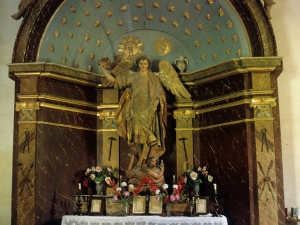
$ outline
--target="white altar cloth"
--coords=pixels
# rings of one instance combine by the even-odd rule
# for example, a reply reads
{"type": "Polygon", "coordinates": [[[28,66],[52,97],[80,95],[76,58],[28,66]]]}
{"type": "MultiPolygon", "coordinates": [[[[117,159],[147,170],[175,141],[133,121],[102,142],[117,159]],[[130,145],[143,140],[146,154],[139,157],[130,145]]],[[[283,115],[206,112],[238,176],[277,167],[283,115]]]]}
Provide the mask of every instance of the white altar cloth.
{"type": "Polygon", "coordinates": [[[138,216],[140,215],[132,216],[119,217],[115,216],[69,216],[67,215],[62,217],[62,225],[227,225],[227,220],[225,216],[219,217],[200,216],[194,217],[178,217],[180,216],[172,217],[150,216],[138,216]]]}

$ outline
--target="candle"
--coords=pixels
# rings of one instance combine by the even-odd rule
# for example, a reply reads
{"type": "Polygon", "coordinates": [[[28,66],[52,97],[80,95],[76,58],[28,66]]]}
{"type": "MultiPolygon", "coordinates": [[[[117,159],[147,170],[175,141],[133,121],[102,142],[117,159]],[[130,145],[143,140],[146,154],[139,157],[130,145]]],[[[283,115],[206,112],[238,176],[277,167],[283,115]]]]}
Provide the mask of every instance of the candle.
{"type": "Polygon", "coordinates": [[[78,183],[79,190],[81,190],[81,183],[78,183]]]}
{"type": "Polygon", "coordinates": [[[217,193],[217,184],[215,183],[213,184],[215,193],[217,193]]]}

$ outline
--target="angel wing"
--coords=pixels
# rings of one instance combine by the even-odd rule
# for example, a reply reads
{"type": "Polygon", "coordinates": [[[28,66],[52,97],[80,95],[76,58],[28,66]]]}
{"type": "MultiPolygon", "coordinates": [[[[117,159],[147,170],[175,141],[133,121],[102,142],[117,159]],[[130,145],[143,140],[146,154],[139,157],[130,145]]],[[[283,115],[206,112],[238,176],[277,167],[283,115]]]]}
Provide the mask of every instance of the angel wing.
{"type": "MultiPolygon", "coordinates": [[[[132,68],[134,64],[133,61],[129,60],[126,60],[119,62],[115,68],[111,70],[111,74],[115,76],[122,76],[131,72],[132,72],[131,68],[132,68]]],[[[113,87],[114,85],[114,83],[109,81],[109,80],[105,78],[101,85],[101,87],[113,87]]]]}
{"type": "Polygon", "coordinates": [[[162,83],[171,93],[177,96],[180,96],[184,98],[190,98],[191,96],[184,86],[183,85],[180,80],[177,73],[174,69],[172,65],[167,61],[160,61],[158,65],[159,71],[159,76],[162,83]]]}

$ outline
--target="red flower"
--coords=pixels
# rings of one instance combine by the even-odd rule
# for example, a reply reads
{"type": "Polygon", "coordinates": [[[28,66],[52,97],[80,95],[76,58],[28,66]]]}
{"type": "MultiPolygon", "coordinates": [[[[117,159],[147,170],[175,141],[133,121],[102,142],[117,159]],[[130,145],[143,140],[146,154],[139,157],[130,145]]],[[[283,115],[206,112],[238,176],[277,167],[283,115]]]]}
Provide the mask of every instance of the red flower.
{"type": "Polygon", "coordinates": [[[88,180],[86,179],[83,181],[83,185],[87,187],[88,187],[88,180]]]}

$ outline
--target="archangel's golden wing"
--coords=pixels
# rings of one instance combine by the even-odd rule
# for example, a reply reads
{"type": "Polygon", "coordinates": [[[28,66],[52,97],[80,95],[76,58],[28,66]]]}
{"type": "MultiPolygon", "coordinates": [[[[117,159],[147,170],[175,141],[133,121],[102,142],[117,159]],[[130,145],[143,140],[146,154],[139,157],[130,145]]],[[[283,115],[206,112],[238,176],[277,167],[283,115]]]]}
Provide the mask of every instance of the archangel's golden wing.
{"type": "Polygon", "coordinates": [[[177,96],[180,96],[184,98],[190,98],[191,96],[184,86],[183,85],[180,80],[177,73],[174,69],[172,65],[167,61],[160,61],[158,65],[159,71],[159,76],[162,83],[164,87],[165,87],[173,94],[177,96]]]}
{"type": "MultiPolygon", "coordinates": [[[[132,72],[131,68],[132,68],[134,64],[133,61],[129,60],[125,60],[120,62],[119,62],[117,66],[113,69],[111,70],[111,74],[114,76],[122,76],[131,72],[132,72]]],[[[105,78],[101,85],[101,87],[113,87],[114,85],[114,83],[109,81],[105,78]]]]}

